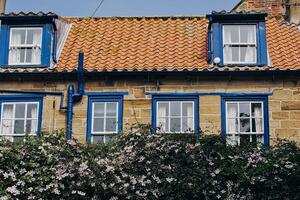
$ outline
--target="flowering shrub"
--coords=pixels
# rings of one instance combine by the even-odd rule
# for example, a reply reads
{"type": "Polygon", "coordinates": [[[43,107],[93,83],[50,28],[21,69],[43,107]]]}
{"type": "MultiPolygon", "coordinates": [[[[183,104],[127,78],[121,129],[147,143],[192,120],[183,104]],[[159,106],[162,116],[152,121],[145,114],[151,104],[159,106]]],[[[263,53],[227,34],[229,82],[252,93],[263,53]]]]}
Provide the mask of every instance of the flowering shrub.
{"type": "Polygon", "coordinates": [[[288,142],[281,142],[268,150],[255,148],[250,146],[244,147],[226,147],[217,136],[207,136],[198,139],[191,135],[168,135],[154,136],[150,134],[150,127],[140,125],[121,135],[116,142],[108,145],[86,145],[80,144],[75,141],[66,142],[63,134],[52,134],[39,139],[33,139],[27,138],[24,143],[15,144],[8,142],[0,142],[0,199],[110,199],[258,199],[300,199],[300,170],[299,166],[300,152],[296,144],[288,142]]]}

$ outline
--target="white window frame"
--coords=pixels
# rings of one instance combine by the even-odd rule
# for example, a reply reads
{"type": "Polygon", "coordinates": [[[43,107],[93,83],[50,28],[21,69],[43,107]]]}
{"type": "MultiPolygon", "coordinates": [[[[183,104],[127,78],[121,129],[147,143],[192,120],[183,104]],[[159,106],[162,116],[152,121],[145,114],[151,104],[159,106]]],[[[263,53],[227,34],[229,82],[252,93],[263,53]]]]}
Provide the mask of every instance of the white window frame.
{"type": "MultiPolygon", "coordinates": [[[[264,136],[265,132],[264,127],[264,102],[262,101],[227,101],[225,102],[226,108],[225,107],[226,116],[226,135],[232,135],[235,139],[237,135],[237,141],[233,141],[236,143],[234,144],[240,145],[240,139],[239,135],[254,135],[261,136],[262,138],[262,143],[264,143],[264,136]],[[262,114],[261,118],[262,122],[262,132],[252,132],[252,119],[255,119],[255,117],[252,117],[252,112],[251,114],[252,109],[251,108],[252,103],[260,103],[261,105],[262,114]],[[239,113],[240,109],[240,104],[242,103],[249,103],[250,115],[250,117],[240,117],[239,113]],[[250,132],[240,132],[240,118],[250,119],[250,132]],[[229,118],[228,115],[228,104],[237,104],[238,109],[237,110],[237,117],[233,118],[229,118]],[[228,130],[229,124],[228,126],[229,119],[237,119],[238,121],[238,123],[237,132],[229,132],[228,130]]],[[[252,137],[250,137],[250,144],[252,141],[252,137]]],[[[228,138],[226,137],[227,139],[225,140],[228,140],[228,138]]],[[[227,143],[229,142],[227,141],[226,141],[227,143]]]]}
{"type": "MultiPolygon", "coordinates": [[[[11,65],[40,65],[42,61],[42,56],[41,56],[40,60],[41,61],[36,63],[30,62],[28,63],[24,62],[16,63],[12,63],[10,60],[10,55],[11,51],[9,51],[13,48],[25,48],[32,49],[36,46],[38,46],[41,52],[41,55],[42,55],[42,50],[43,32],[43,28],[41,27],[13,27],[11,28],[10,29],[10,33],[9,37],[10,41],[9,40],[8,59],[8,64],[11,65]],[[25,41],[27,41],[27,36],[28,30],[40,30],[41,38],[40,43],[39,45],[35,45],[31,44],[32,45],[27,44],[21,45],[12,45],[12,31],[15,30],[26,30],[25,41]]],[[[26,50],[25,52],[25,59],[26,57],[26,50]]]]}
{"type": "Polygon", "coordinates": [[[225,47],[228,46],[234,45],[237,47],[239,47],[239,59],[240,61],[241,49],[240,47],[247,46],[255,47],[256,51],[255,52],[255,57],[254,62],[243,62],[237,61],[239,62],[233,61],[225,61],[225,60],[223,55],[224,64],[226,65],[231,64],[257,64],[258,51],[257,48],[257,25],[255,24],[226,24],[222,25],[222,36],[223,40],[222,51],[224,56],[225,47]],[[240,27],[243,26],[252,26],[255,28],[254,35],[254,39],[255,43],[243,43],[239,42],[225,43],[224,40],[225,36],[225,32],[224,27],[226,27],[227,26],[238,26],[239,28],[239,38],[241,38],[241,34],[240,27]]]}
{"type": "MultiPolygon", "coordinates": [[[[100,101],[102,102],[92,102],[92,114],[91,131],[91,135],[100,135],[98,136],[105,135],[110,135],[118,133],[119,113],[119,102],[111,101],[113,102],[107,101],[108,102],[104,102],[100,101]],[[114,131],[105,131],[106,127],[106,120],[107,116],[106,115],[106,111],[107,103],[116,103],[116,120],[116,130],[114,131]],[[97,118],[103,118],[101,117],[94,117],[94,108],[96,103],[104,103],[104,118],[103,116],[104,122],[104,130],[103,132],[99,131],[95,131],[93,130],[94,124],[94,119],[97,118]]],[[[108,118],[110,118],[109,116],[108,118]]]]}
{"type": "Polygon", "coordinates": [[[195,131],[195,107],[194,101],[192,101],[186,100],[188,101],[181,100],[167,101],[157,100],[156,105],[156,127],[158,130],[159,126],[159,118],[168,118],[168,124],[169,130],[164,131],[166,132],[156,131],[159,133],[179,133],[170,131],[171,129],[171,117],[174,118],[180,118],[181,123],[180,126],[180,133],[191,134],[193,134],[195,131]],[[163,116],[165,117],[158,116],[158,108],[160,103],[168,103],[168,106],[169,112],[168,116],[163,116]],[[171,116],[171,102],[180,102],[180,116],[171,116]],[[188,118],[192,118],[193,123],[192,126],[192,130],[189,132],[181,130],[183,129],[183,119],[184,117],[188,118]],[[183,107],[182,104],[184,103],[192,103],[192,116],[184,116],[182,115],[183,111],[183,107]]]}
{"type": "Polygon", "coordinates": [[[26,126],[27,120],[36,120],[37,122],[36,130],[35,133],[27,134],[30,136],[35,136],[37,135],[39,120],[39,102],[5,102],[1,103],[1,112],[0,129],[0,137],[11,137],[15,136],[19,137],[26,136],[26,135],[25,131],[24,134],[14,134],[14,124],[16,120],[24,120],[24,130],[26,130],[26,126]],[[2,120],[13,120],[12,134],[2,134],[2,120]],[[27,118],[27,110],[28,104],[36,104],[37,106],[37,118],[27,118]],[[23,118],[15,118],[16,106],[18,104],[25,104],[25,117],[23,118]],[[3,111],[4,105],[13,105],[13,117],[11,118],[3,118],[3,111]]]}

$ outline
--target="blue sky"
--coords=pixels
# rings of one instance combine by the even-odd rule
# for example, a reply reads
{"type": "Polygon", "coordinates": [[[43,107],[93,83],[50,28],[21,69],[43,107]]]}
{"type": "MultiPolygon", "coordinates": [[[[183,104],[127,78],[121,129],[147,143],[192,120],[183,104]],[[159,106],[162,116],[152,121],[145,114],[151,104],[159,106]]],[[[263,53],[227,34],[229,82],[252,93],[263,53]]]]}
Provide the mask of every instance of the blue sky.
{"type": "MultiPolygon", "coordinates": [[[[229,11],[240,0],[104,0],[104,2],[96,14],[96,16],[153,16],[186,15],[204,15],[209,13],[213,10],[219,11],[224,9],[229,11]]],[[[35,12],[40,11],[46,12],[51,11],[63,16],[90,16],[101,0],[7,0],[6,12],[15,12],[22,11],[26,12],[33,11],[35,12]]]]}

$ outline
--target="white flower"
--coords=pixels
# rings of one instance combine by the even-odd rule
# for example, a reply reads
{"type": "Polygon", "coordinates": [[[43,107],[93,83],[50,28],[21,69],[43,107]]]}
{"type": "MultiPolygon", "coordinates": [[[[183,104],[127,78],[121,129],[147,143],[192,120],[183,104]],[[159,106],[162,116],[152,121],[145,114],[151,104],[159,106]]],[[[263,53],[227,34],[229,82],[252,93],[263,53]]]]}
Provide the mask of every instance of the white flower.
{"type": "Polygon", "coordinates": [[[15,185],[11,187],[9,187],[5,190],[10,193],[14,196],[21,194],[20,193],[20,192],[15,185]]]}
{"type": "Polygon", "coordinates": [[[177,179],[171,178],[166,178],[166,181],[170,183],[176,180],[177,179]]]}
{"type": "Polygon", "coordinates": [[[53,191],[55,195],[56,194],[59,195],[60,193],[60,192],[56,187],[53,191]]]}
{"type": "Polygon", "coordinates": [[[220,169],[216,169],[214,172],[215,174],[219,174],[220,173],[220,169]]]}

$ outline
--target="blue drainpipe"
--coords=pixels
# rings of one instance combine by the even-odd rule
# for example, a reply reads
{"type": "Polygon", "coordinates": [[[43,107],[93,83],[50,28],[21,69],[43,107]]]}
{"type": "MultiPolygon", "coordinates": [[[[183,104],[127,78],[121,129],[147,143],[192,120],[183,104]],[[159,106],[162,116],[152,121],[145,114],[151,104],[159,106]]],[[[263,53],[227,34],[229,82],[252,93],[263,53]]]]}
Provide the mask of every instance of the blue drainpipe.
{"type": "Polygon", "coordinates": [[[77,80],[77,93],[74,93],[74,85],[72,84],[71,83],[68,87],[68,92],[67,115],[66,134],[66,138],[67,140],[71,140],[72,138],[72,131],[73,111],[73,103],[81,100],[84,93],[84,71],[83,67],[84,61],[84,55],[81,51],[79,54],[78,61],[77,80]]]}

